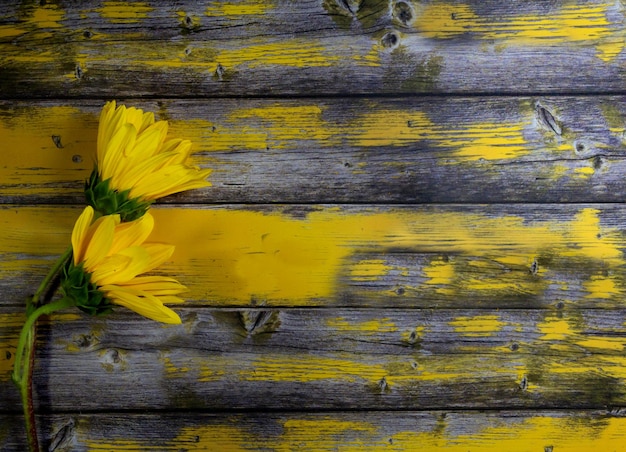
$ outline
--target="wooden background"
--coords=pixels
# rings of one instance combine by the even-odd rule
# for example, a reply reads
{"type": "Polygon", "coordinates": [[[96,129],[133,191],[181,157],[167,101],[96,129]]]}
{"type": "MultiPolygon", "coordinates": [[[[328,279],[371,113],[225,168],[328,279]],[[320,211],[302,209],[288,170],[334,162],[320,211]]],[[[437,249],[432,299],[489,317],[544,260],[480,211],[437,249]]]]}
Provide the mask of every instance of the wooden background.
{"type": "Polygon", "coordinates": [[[35,372],[36,401],[43,444],[55,451],[341,450],[550,451],[626,450],[626,208],[626,69],[625,0],[443,0],[177,1],[147,2],[23,0],[0,5],[0,450],[23,451],[25,444],[18,394],[9,378],[25,300],[69,241],[70,230],[83,205],[82,185],[93,165],[99,109],[110,99],[147,109],[170,122],[173,135],[194,140],[196,164],[213,169],[210,188],[170,197],[153,209],[158,222],[153,238],[177,244],[177,252],[162,271],[189,286],[180,326],[164,326],[120,309],[111,317],[95,319],[69,309],[42,322],[35,372]]]}

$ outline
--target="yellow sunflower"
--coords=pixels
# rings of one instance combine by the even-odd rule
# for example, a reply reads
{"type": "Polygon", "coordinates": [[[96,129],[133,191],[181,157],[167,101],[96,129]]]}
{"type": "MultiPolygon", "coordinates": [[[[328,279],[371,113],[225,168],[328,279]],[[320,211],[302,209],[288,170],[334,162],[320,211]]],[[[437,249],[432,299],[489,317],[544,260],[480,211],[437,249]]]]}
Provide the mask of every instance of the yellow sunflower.
{"type": "Polygon", "coordinates": [[[119,213],[124,221],[131,221],[143,215],[154,200],[179,192],[211,185],[206,179],[211,172],[211,169],[202,169],[189,165],[188,161],[191,151],[191,141],[177,138],[167,140],[168,126],[167,121],[155,121],[154,114],[133,107],[117,106],[115,101],[105,103],[101,113],[97,141],[97,165],[86,184],[85,191],[88,203],[104,215],[119,213]]]}
{"type": "Polygon", "coordinates": [[[119,215],[110,215],[101,217],[94,222],[94,208],[87,206],[76,222],[72,234],[73,258],[65,269],[61,289],[66,297],[72,299],[79,308],[91,314],[105,313],[112,310],[112,305],[122,305],[148,318],[165,323],[181,323],[180,317],[163,303],[180,303],[184,301],[175,295],[187,290],[184,286],[171,278],[159,276],[139,276],[152,270],[167,260],[173,254],[174,246],[156,243],[144,243],[154,227],[153,217],[148,213],[133,222],[122,223],[119,215]]]}

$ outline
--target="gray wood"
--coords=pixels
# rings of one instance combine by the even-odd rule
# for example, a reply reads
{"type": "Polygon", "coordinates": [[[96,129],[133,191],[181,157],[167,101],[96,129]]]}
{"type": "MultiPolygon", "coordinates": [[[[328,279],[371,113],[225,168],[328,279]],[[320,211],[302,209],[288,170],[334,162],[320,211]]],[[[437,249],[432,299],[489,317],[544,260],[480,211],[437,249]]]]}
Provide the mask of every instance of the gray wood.
{"type": "MultiPolygon", "coordinates": [[[[124,312],[101,320],[81,316],[78,320],[62,320],[42,325],[34,377],[39,410],[85,411],[202,409],[211,410],[369,410],[549,408],[599,408],[626,404],[622,350],[626,343],[621,326],[625,312],[616,310],[393,310],[286,310],[252,311],[181,308],[183,325],[166,327],[124,312]]],[[[0,388],[5,408],[17,406],[17,390],[9,384],[0,388]]],[[[19,331],[14,326],[6,331],[8,341],[19,331]]]]}
{"type": "MultiPolygon", "coordinates": [[[[586,435],[577,439],[580,443],[593,442],[593,438],[602,438],[604,445],[619,447],[625,435],[619,428],[610,428],[623,422],[623,409],[604,410],[470,411],[396,411],[309,413],[300,412],[246,413],[239,414],[194,412],[162,413],[73,413],[39,416],[43,442],[53,450],[87,451],[116,445],[138,451],[221,450],[268,450],[300,448],[330,452],[342,448],[376,449],[384,447],[405,450],[428,446],[433,443],[439,446],[465,444],[471,448],[493,447],[516,431],[529,444],[539,442],[542,447],[555,449],[571,444],[573,426],[586,435]],[[552,422],[554,426],[541,429],[541,425],[552,422]]],[[[21,423],[16,416],[0,415],[0,446],[4,452],[23,452],[25,444],[21,439],[21,423]]]]}
{"type": "MultiPolygon", "coordinates": [[[[626,196],[626,186],[623,175],[626,171],[624,127],[626,123],[626,104],[624,96],[457,97],[269,100],[128,101],[132,104],[154,112],[162,119],[170,119],[175,134],[193,140],[197,165],[215,169],[209,179],[214,186],[166,198],[165,203],[229,203],[409,203],[586,202],[621,202],[626,196]]],[[[0,102],[0,123],[16,134],[36,141],[41,147],[36,169],[26,158],[9,160],[0,190],[0,203],[83,203],[83,182],[93,167],[97,121],[101,100],[38,102],[0,102]],[[51,137],[58,137],[60,148],[51,137]]]]}
{"type": "Polygon", "coordinates": [[[1,97],[28,97],[195,96],[308,95],[451,93],[487,93],[624,92],[624,54],[618,45],[623,36],[623,13],[618,2],[613,6],[599,0],[580,0],[574,5],[565,1],[535,2],[503,2],[471,0],[455,7],[440,0],[424,6],[421,2],[348,2],[330,0],[322,2],[276,2],[258,13],[227,15],[217,7],[207,15],[207,5],[184,2],[152,2],[147,10],[125,21],[108,18],[101,11],[102,2],[61,3],[49,20],[39,24],[32,19],[39,6],[36,2],[19,6],[3,5],[0,14],[10,29],[0,43],[0,89],[1,97]],[[444,16],[437,19],[428,13],[429,8],[443,8],[444,16]],[[607,55],[601,45],[613,45],[607,55]]]}

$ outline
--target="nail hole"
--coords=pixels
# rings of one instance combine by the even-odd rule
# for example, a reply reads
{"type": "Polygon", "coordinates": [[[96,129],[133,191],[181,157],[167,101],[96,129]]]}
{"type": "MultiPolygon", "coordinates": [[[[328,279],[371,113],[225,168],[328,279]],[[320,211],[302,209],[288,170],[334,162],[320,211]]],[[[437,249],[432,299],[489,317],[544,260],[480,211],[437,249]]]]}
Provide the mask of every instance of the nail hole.
{"type": "Polygon", "coordinates": [[[381,41],[382,45],[389,48],[392,47],[396,46],[399,40],[397,35],[393,32],[388,32],[382,37],[381,41]]]}
{"type": "Polygon", "coordinates": [[[64,147],[63,146],[61,140],[61,136],[59,135],[52,135],[51,138],[55,146],[60,149],[64,147]]]}
{"type": "Polygon", "coordinates": [[[403,1],[399,1],[394,7],[393,13],[395,17],[405,25],[409,23],[413,18],[413,14],[410,5],[403,1]]]}
{"type": "Polygon", "coordinates": [[[401,287],[400,287],[398,288],[397,288],[395,292],[396,292],[397,295],[403,295],[405,293],[405,289],[401,287]]]}
{"type": "Polygon", "coordinates": [[[515,352],[515,351],[519,350],[519,345],[516,343],[514,343],[510,345],[510,350],[515,352]]]}
{"type": "Polygon", "coordinates": [[[83,36],[88,39],[92,38],[93,34],[91,31],[87,30],[85,32],[84,30],[83,36]]]}
{"type": "Polygon", "coordinates": [[[83,160],[81,155],[76,154],[72,156],[72,162],[75,163],[82,163],[83,160]]]}

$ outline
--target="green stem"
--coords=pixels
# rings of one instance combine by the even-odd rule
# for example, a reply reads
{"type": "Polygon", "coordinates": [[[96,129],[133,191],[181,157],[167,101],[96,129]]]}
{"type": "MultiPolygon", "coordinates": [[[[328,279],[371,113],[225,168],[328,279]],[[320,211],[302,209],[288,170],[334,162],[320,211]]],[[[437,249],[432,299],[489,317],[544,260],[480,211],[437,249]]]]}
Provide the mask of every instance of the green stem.
{"type": "Polygon", "coordinates": [[[36,328],[34,327],[38,318],[43,315],[47,315],[66,308],[75,305],[74,299],[64,298],[41,306],[28,315],[20,333],[15,358],[12,379],[19,388],[22,402],[29,448],[30,452],[39,452],[39,448],[33,404],[32,389],[32,368],[34,357],[34,353],[36,334],[36,328]]]}
{"type": "Polygon", "coordinates": [[[37,290],[31,299],[27,300],[26,309],[27,315],[28,315],[39,306],[44,293],[46,289],[50,284],[58,275],[64,266],[70,258],[72,254],[72,246],[69,246],[61,256],[57,260],[39,286],[37,290]]]}

